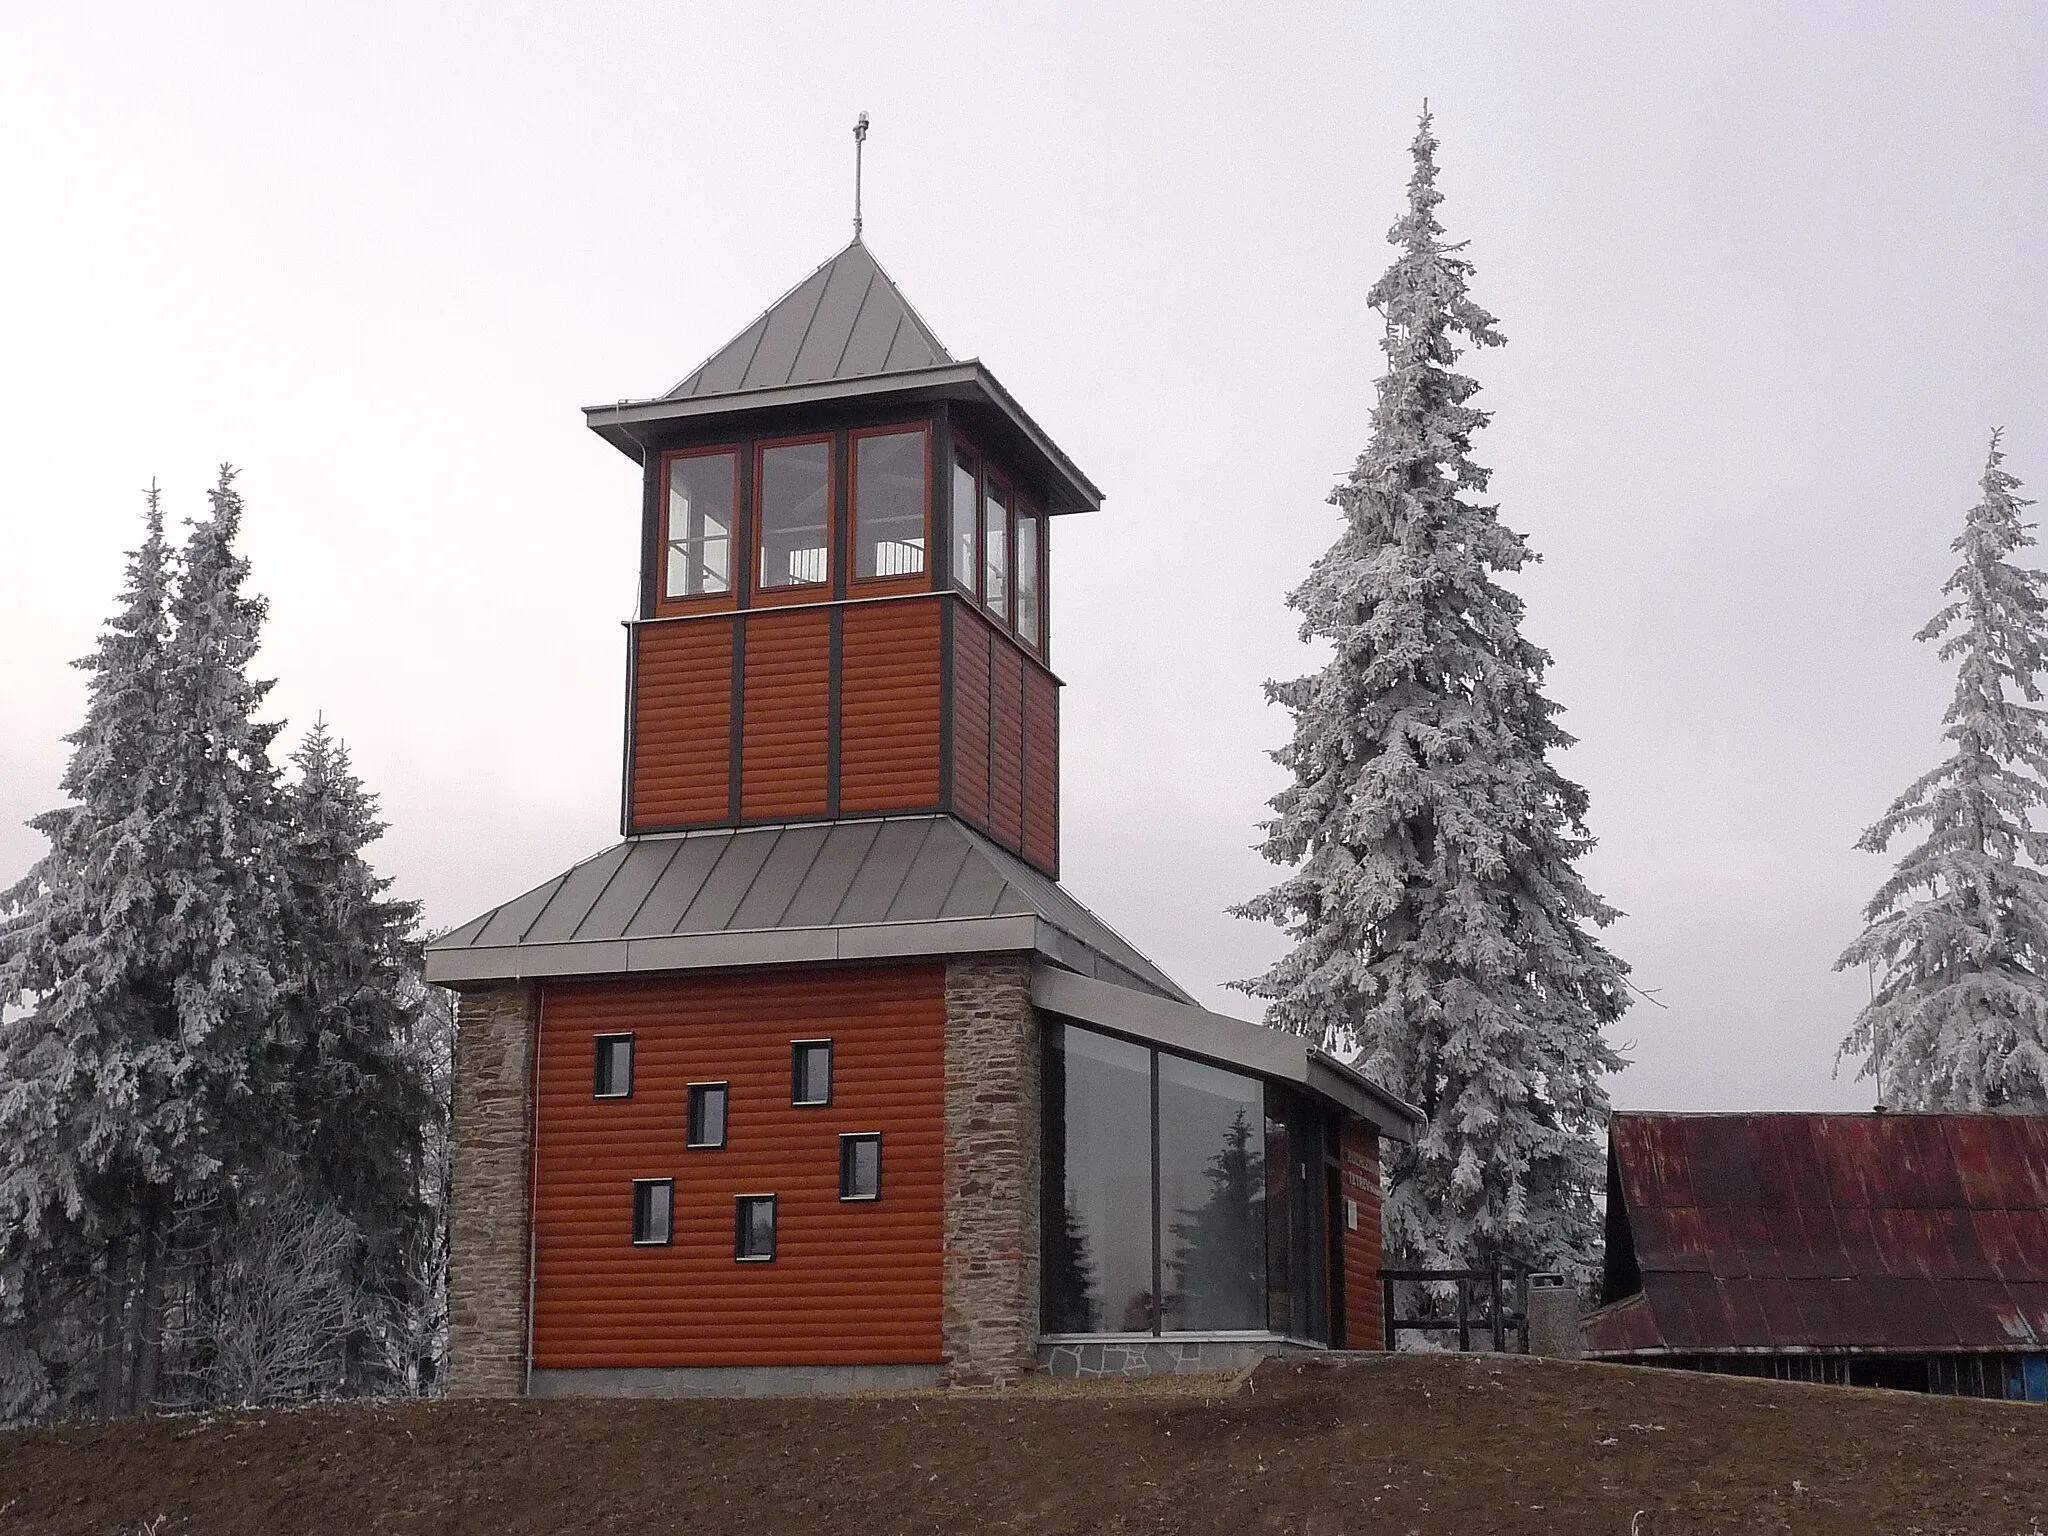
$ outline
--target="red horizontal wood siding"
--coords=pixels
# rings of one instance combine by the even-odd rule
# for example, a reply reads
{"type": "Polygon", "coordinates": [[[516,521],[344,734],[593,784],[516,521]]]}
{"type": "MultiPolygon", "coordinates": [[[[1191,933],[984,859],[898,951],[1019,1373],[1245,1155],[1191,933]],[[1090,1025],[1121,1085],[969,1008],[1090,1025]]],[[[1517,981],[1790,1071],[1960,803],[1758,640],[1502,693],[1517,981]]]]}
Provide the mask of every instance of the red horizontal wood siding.
{"type": "Polygon", "coordinates": [[[1358,1228],[1351,1231],[1339,1211],[1343,1243],[1345,1348],[1374,1350],[1384,1347],[1382,1288],[1377,1274],[1382,1265],[1381,1186],[1378,1138],[1370,1126],[1354,1121],[1347,1123],[1342,1136],[1341,1192],[1343,1200],[1357,1202],[1358,1228]]]}
{"type": "Polygon", "coordinates": [[[1023,843],[1023,754],[1024,744],[1023,695],[1025,664],[1022,655],[1013,646],[998,639],[994,647],[991,694],[992,723],[990,757],[993,765],[990,827],[994,838],[1009,847],[1021,852],[1023,843]]]}
{"type": "Polygon", "coordinates": [[[953,802],[956,813],[969,822],[985,829],[989,822],[990,629],[964,601],[953,604],[953,689],[954,693],[953,802]]]}
{"type": "Polygon", "coordinates": [[[534,1364],[544,1368],[939,1362],[942,1318],[945,1000],[943,967],[928,964],[548,985],[545,990],[536,1065],[534,1364]],[[838,1135],[869,1130],[884,1133],[880,1200],[838,1201],[838,1135]],[[777,1254],[771,1263],[741,1263],[732,1256],[735,1195],[778,1195],[777,1254]],[[830,1037],[834,1046],[832,1104],[805,1108],[790,1104],[791,1041],[830,1037]],[[723,1149],[686,1149],[687,1084],[705,1081],[730,1083],[728,1142],[723,1149]],[[632,1180],[674,1178],[674,1232],[669,1246],[631,1244],[632,1180]],[[592,1098],[593,1036],[628,1031],[636,1036],[633,1093],[627,1100],[592,1098]]]}
{"type": "Polygon", "coordinates": [[[725,819],[729,794],[733,619],[721,618],[636,626],[632,639],[636,648],[632,722],[631,823],[637,829],[725,819]]]}
{"type": "Polygon", "coordinates": [[[1024,854],[1029,861],[1057,877],[1058,874],[1058,686],[1048,674],[1027,665],[1025,672],[1024,738],[1025,770],[1024,854]]]}
{"type": "Polygon", "coordinates": [[[745,818],[821,815],[827,810],[830,670],[830,610],[822,607],[785,612],[753,611],[745,618],[741,810],[745,818]]]}
{"type": "Polygon", "coordinates": [[[844,610],[841,671],[840,810],[845,813],[934,807],[940,799],[940,597],[930,599],[851,604],[844,610]]]}

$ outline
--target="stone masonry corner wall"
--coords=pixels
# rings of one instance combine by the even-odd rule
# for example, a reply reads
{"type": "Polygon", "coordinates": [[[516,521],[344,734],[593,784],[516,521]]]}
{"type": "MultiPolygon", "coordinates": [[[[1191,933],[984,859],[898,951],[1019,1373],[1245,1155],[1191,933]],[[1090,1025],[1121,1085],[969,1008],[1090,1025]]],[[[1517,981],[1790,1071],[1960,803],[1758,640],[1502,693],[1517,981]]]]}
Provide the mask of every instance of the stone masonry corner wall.
{"type": "Polygon", "coordinates": [[[453,1102],[449,1284],[448,1397],[522,1396],[526,1383],[528,1328],[530,1078],[539,1012],[537,989],[524,983],[465,989],[458,1008],[453,1102]]]}
{"type": "Polygon", "coordinates": [[[945,1111],[943,1350],[947,1383],[962,1386],[1009,1385],[1036,1367],[1039,1317],[1040,1035],[1030,996],[1031,974],[1027,955],[989,955],[948,963],[945,1111]]]}

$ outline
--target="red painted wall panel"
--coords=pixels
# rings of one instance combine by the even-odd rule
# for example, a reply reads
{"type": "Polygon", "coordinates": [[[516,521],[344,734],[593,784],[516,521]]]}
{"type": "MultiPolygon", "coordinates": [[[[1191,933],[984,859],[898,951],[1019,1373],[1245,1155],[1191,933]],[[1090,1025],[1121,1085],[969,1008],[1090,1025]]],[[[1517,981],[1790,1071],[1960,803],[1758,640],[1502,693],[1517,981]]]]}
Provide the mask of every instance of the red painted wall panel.
{"type": "Polygon", "coordinates": [[[790,611],[758,610],[746,616],[742,718],[742,815],[748,818],[823,814],[827,810],[830,634],[829,609],[821,607],[790,611]]]}
{"type": "Polygon", "coordinates": [[[707,619],[636,626],[632,637],[636,649],[632,762],[632,823],[635,829],[724,820],[728,810],[733,622],[728,616],[707,619]]]}
{"type": "Polygon", "coordinates": [[[843,813],[934,807],[939,801],[940,689],[939,652],[940,597],[917,600],[850,604],[843,610],[840,805],[843,813]]]}
{"type": "Polygon", "coordinates": [[[1024,747],[1025,752],[1024,853],[1027,859],[1056,878],[1058,873],[1058,687],[1049,674],[1027,665],[1025,674],[1024,747]]]}
{"type": "Polygon", "coordinates": [[[989,748],[991,631],[966,602],[953,603],[953,678],[954,700],[953,804],[957,815],[985,830],[989,823],[989,748]]]}
{"type": "Polygon", "coordinates": [[[1024,730],[1023,710],[1024,660],[1013,645],[998,637],[994,647],[992,674],[992,738],[990,755],[993,766],[990,829],[997,841],[1021,853],[1023,842],[1023,764],[1024,730]]]}
{"type": "Polygon", "coordinates": [[[1354,1120],[1345,1126],[1342,1139],[1342,1169],[1340,1183],[1342,1198],[1358,1205],[1358,1225],[1355,1231],[1342,1222],[1345,1302],[1345,1345],[1352,1349],[1380,1349],[1384,1344],[1382,1292],[1377,1273],[1382,1266],[1381,1183],[1378,1140],[1371,1127],[1354,1120]]]}
{"type": "Polygon", "coordinates": [[[543,1368],[790,1364],[929,1363],[941,1359],[944,1117],[944,967],[924,964],[556,984],[545,987],[536,1067],[534,1364],[543,1368]],[[838,1134],[861,1130],[884,1133],[881,1199],[857,1204],[838,1201],[838,1134]],[[779,1196],[777,1257],[770,1264],[742,1263],[733,1258],[734,1196],[759,1192],[779,1196]],[[810,1038],[833,1039],[833,1103],[819,1108],[790,1104],[790,1042],[810,1038]],[[632,1180],[675,1179],[674,1240],[666,1247],[631,1244],[632,1180]],[[728,1142],[722,1150],[685,1148],[688,1083],[730,1082],[728,1142]],[[603,1102],[592,1097],[593,1037],[618,1031],[635,1034],[633,1096],[603,1102]]]}

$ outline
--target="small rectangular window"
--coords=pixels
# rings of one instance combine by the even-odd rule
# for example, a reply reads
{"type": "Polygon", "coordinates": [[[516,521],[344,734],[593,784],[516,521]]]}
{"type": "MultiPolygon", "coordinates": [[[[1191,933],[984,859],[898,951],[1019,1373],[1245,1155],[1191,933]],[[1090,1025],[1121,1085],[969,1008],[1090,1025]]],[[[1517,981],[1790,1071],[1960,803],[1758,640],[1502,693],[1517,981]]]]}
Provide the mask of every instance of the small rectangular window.
{"type": "Polygon", "coordinates": [[[736,1200],[735,1258],[740,1261],[763,1262],[774,1260],[776,1244],[776,1213],[777,1197],[771,1194],[738,1196],[736,1200]]]}
{"type": "Polygon", "coordinates": [[[871,1201],[879,1198],[882,1135],[878,1133],[847,1133],[840,1136],[840,1200],[845,1201],[871,1201]]]}
{"type": "Polygon", "coordinates": [[[770,446],[761,450],[759,502],[759,587],[766,589],[822,584],[829,580],[828,554],[832,527],[831,465],[833,444],[828,440],[770,446]]]}
{"type": "Polygon", "coordinates": [[[667,1245],[671,1239],[673,1195],[673,1179],[637,1179],[633,1183],[633,1211],[632,1242],[637,1245],[667,1245]]]}
{"type": "Polygon", "coordinates": [[[792,1103],[796,1105],[827,1105],[831,1102],[832,1084],[832,1045],[829,1040],[794,1042],[792,1048],[792,1103]]]}
{"type": "Polygon", "coordinates": [[[720,1148],[726,1143],[728,1085],[724,1083],[690,1084],[688,1092],[687,1145],[692,1148],[720,1148]]]}
{"type": "Polygon", "coordinates": [[[1015,625],[1019,638],[1035,649],[1042,640],[1040,576],[1040,541],[1043,524],[1037,513],[1020,506],[1016,518],[1015,625]]]}
{"type": "Polygon", "coordinates": [[[919,576],[926,570],[926,494],[928,477],[924,430],[859,435],[854,439],[854,510],[855,577],[865,579],[919,576]]]}
{"type": "Polygon", "coordinates": [[[991,612],[1007,620],[1009,597],[1009,524],[1007,490],[993,479],[985,485],[983,500],[983,574],[982,595],[984,606],[991,612]]]}
{"type": "Polygon", "coordinates": [[[976,463],[968,453],[956,451],[953,469],[951,499],[951,520],[953,540],[952,577],[954,584],[971,595],[975,592],[978,562],[977,540],[978,518],[976,463]]]}
{"type": "Polygon", "coordinates": [[[594,1096],[598,1098],[626,1098],[632,1096],[634,1037],[630,1034],[596,1036],[594,1046],[594,1096]]]}
{"type": "Polygon", "coordinates": [[[673,457],[667,461],[668,487],[665,518],[663,596],[669,600],[725,594],[731,591],[734,516],[737,499],[737,453],[728,451],[673,457]]]}

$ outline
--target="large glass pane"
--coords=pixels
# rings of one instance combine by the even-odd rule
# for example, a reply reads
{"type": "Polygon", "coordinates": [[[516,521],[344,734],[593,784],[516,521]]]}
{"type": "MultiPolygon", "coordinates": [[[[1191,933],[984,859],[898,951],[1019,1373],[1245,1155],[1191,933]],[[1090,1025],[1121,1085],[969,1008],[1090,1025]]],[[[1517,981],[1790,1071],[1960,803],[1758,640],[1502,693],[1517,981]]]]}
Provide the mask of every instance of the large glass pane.
{"type": "Polygon", "coordinates": [[[1017,518],[1015,587],[1016,591],[1015,627],[1019,637],[1035,648],[1042,637],[1040,585],[1040,536],[1043,525],[1037,514],[1020,508],[1017,518]]]}
{"type": "Polygon", "coordinates": [[[956,586],[971,594],[975,591],[977,555],[977,478],[974,460],[964,453],[956,453],[953,467],[951,497],[951,523],[953,534],[952,578],[956,586]]]}
{"type": "Polygon", "coordinates": [[[670,459],[664,596],[671,599],[724,594],[731,590],[733,533],[737,482],[737,455],[729,452],[670,459]]]}
{"type": "Polygon", "coordinates": [[[1266,1110],[1267,1194],[1268,1328],[1295,1338],[1319,1341],[1328,1340],[1328,1218],[1324,1161],[1325,1130],[1323,1117],[1311,1103],[1277,1089],[1268,1089],[1266,1110]]]}
{"type": "Polygon", "coordinates": [[[924,432],[916,431],[860,437],[855,442],[855,576],[867,578],[920,575],[926,568],[926,465],[924,432]]]}
{"type": "Polygon", "coordinates": [[[1259,1081],[1161,1052],[1158,1057],[1159,1241],[1165,1282],[1161,1326],[1166,1330],[1263,1329],[1266,1325],[1265,1197],[1263,1095],[1259,1081]]]}
{"type": "Polygon", "coordinates": [[[993,614],[1008,617],[1009,528],[1006,490],[992,479],[985,485],[983,501],[983,552],[984,558],[982,594],[984,604],[993,614]]]}
{"type": "Polygon", "coordinates": [[[1069,1026],[1048,1030],[1044,1108],[1043,1318],[1046,1332],[1150,1332],[1154,1325],[1151,1171],[1150,1052],[1143,1047],[1069,1026]]]}
{"type": "Polygon", "coordinates": [[[770,447],[762,451],[759,530],[760,563],[759,584],[764,590],[827,582],[831,513],[830,480],[831,444],[823,441],[770,447]]]}

